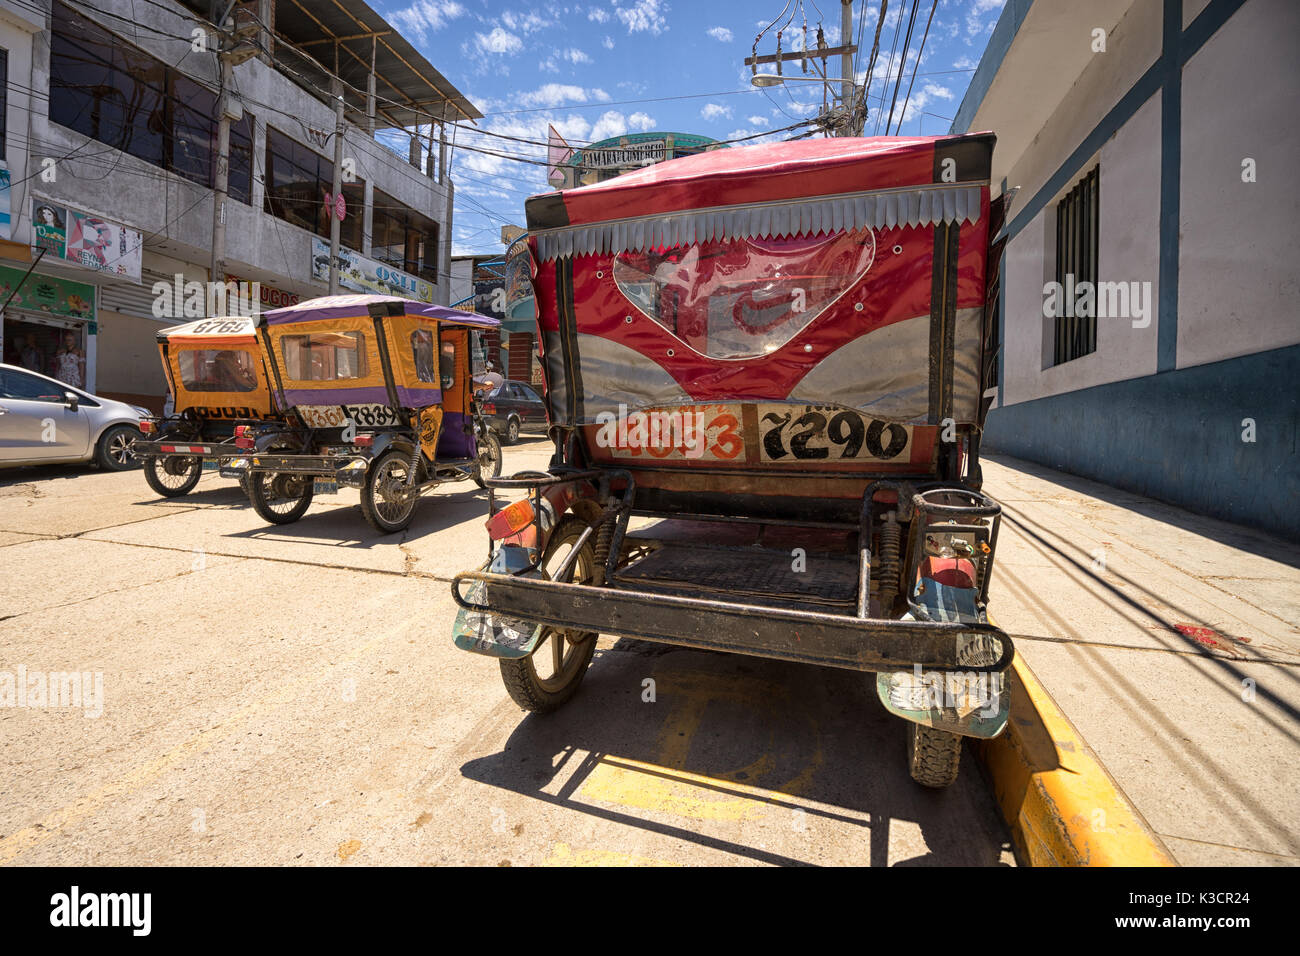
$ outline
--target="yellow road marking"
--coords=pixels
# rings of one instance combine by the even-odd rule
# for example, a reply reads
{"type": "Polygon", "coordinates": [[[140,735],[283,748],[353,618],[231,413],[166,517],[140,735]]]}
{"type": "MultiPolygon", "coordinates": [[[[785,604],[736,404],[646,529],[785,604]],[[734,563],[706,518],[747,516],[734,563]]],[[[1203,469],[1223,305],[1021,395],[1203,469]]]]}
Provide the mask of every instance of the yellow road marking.
{"type": "Polygon", "coordinates": [[[680,768],[686,764],[691,742],[701,725],[708,705],[718,699],[753,704],[761,700],[770,703],[789,698],[788,690],[779,684],[736,675],[721,676],[691,671],[666,674],[655,671],[656,683],[668,689],[664,699],[672,703],[657,738],[655,762],[643,762],[627,758],[601,757],[580,788],[583,797],[635,809],[662,812],[694,820],[735,821],[754,819],[769,813],[778,794],[796,795],[807,788],[822,761],[820,736],[814,723],[811,731],[816,744],[808,762],[794,776],[775,785],[758,786],[741,781],[764,779],[776,768],[771,746],[749,765],[714,776],[692,773],[680,768]]]}

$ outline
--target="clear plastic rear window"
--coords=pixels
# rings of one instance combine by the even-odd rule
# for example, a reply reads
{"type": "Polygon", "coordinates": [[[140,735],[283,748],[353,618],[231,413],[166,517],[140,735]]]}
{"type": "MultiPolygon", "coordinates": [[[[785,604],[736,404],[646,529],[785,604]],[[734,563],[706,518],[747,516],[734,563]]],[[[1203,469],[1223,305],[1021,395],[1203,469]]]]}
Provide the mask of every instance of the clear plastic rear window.
{"type": "Polygon", "coordinates": [[[359,332],[319,332],[302,335],[284,335],[280,341],[286,376],[293,381],[330,381],[362,378],[366,376],[366,336],[359,332]]]}
{"type": "Polygon", "coordinates": [[[715,359],[739,359],[766,355],[789,342],[866,273],[875,258],[874,236],[870,229],[827,236],[714,241],[649,252],[622,252],[614,258],[614,279],[622,294],[640,311],[695,351],[715,359]]]}
{"type": "Polygon", "coordinates": [[[236,349],[187,349],[179,352],[177,357],[182,385],[188,392],[250,392],[257,388],[258,383],[253,356],[247,351],[236,349]]]}

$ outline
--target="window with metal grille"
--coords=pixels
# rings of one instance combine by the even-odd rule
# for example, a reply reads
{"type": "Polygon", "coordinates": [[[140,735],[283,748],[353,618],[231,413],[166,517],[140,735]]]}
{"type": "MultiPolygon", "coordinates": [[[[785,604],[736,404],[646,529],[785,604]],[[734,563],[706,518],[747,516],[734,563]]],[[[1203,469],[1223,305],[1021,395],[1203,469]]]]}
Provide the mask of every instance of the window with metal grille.
{"type": "Polygon", "coordinates": [[[1094,291],[1098,278],[1099,168],[1095,166],[1057,205],[1056,248],[1056,279],[1063,291],[1061,308],[1055,318],[1053,360],[1054,366],[1096,351],[1096,309],[1086,310],[1091,314],[1079,315],[1074,308],[1075,292],[1083,282],[1091,283],[1094,291]]]}

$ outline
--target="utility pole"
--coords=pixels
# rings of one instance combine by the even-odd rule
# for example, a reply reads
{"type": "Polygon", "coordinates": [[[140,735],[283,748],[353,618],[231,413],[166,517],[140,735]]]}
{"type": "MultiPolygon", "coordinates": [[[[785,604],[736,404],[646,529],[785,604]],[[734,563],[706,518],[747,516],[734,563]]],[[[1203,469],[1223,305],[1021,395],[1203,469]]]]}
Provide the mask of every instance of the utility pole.
{"type": "Polygon", "coordinates": [[[229,22],[228,18],[235,5],[235,0],[228,0],[222,12],[213,20],[218,30],[217,36],[220,79],[217,107],[218,117],[217,144],[213,186],[214,196],[212,243],[209,280],[213,283],[224,283],[226,274],[225,243],[229,174],[230,123],[242,117],[242,105],[232,98],[230,90],[233,83],[233,67],[258,53],[258,44],[249,42],[249,37],[256,34],[259,28],[255,21],[246,18],[243,22],[229,22]]]}
{"type": "Polygon", "coordinates": [[[847,122],[836,131],[839,136],[852,136],[859,135],[857,125],[856,78],[853,74],[853,55],[848,44],[852,38],[853,22],[853,0],[841,0],[841,42],[845,52],[841,54],[842,99],[847,113],[847,122]]]}
{"type": "MultiPolygon", "coordinates": [[[[814,72],[822,82],[826,101],[834,99],[834,88],[827,71],[828,59],[838,54],[841,58],[841,88],[840,95],[847,121],[833,125],[834,136],[856,136],[856,83],[853,74],[853,56],[858,50],[852,41],[853,0],[841,0],[841,44],[835,47],[820,45],[814,48],[758,55],[755,48],[755,55],[744,59],[743,63],[750,66],[754,75],[758,76],[758,65],[775,63],[777,76],[783,76],[782,64],[800,60],[806,73],[808,60],[814,60],[814,72]],[[821,69],[818,75],[816,63],[821,60],[821,69]]],[[[774,83],[755,83],[764,86],[776,85],[782,81],[774,79],[774,83]]],[[[833,128],[828,122],[825,128],[833,128]]],[[[829,113],[819,118],[825,119],[829,113]]]]}
{"type": "Polygon", "coordinates": [[[336,120],[332,188],[333,199],[327,211],[330,217],[330,252],[329,295],[339,294],[339,259],[341,223],[335,211],[342,186],[342,172],[344,129],[344,101],[341,83],[336,77],[331,85],[336,97],[336,120]]]}
{"type": "Polygon", "coordinates": [[[214,203],[212,249],[209,280],[213,283],[224,283],[226,272],[225,248],[226,205],[228,197],[230,130],[230,113],[226,102],[233,75],[233,66],[223,50],[220,60],[220,91],[218,101],[218,117],[217,154],[214,180],[214,203]]]}
{"type": "Polygon", "coordinates": [[[226,31],[226,20],[235,2],[231,0],[216,20],[220,79],[217,107],[218,117],[217,154],[214,175],[214,201],[211,258],[209,279],[211,283],[224,283],[226,274],[225,247],[226,206],[228,195],[230,127],[230,110],[227,102],[233,74],[231,34],[226,31]]]}

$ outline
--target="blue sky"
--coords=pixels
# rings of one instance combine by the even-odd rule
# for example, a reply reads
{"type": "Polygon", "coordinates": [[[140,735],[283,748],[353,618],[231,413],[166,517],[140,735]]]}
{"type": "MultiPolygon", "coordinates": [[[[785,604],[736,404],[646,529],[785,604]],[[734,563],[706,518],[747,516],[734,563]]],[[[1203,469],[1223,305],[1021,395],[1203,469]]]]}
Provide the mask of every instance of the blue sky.
{"type": "MultiPolygon", "coordinates": [[[[502,2],[495,0],[418,0],[410,4],[371,3],[484,113],[479,130],[542,142],[551,123],[575,146],[627,133],[670,129],[728,140],[789,126],[821,111],[821,85],[795,82],[764,91],[750,86],[750,68],[743,64],[761,30],[771,27],[758,45],[759,54],[776,52],[776,31],[785,24],[782,50],[801,48],[805,16],[811,45],[820,20],[829,46],[839,44],[840,3],[836,0],[592,0],[584,3],[502,2]]],[[[901,54],[912,6],[911,0],[890,0],[868,100],[867,136],[883,124],[901,66],[902,75],[894,121],[902,114],[902,134],[946,133],[1005,0],[939,0],[918,67],[917,56],[933,0],[917,0],[916,23],[906,59],[901,54]],[[914,67],[917,73],[904,114],[903,102],[914,67]]],[[[456,189],[453,231],[453,254],[501,252],[499,233],[502,223],[523,224],[523,200],[548,189],[544,167],[519,160],[545,160],[545,148],[459,130],[456,141],[517,159],[456,149],[451,172],[456,189]]],[[[863,83],[882,0],[854,0],[854,29],[862,18],[863,48],[854,72],[863,83]]],[[[833,58],[829,73],[840,76],[838,58],[833,58]]]]}

